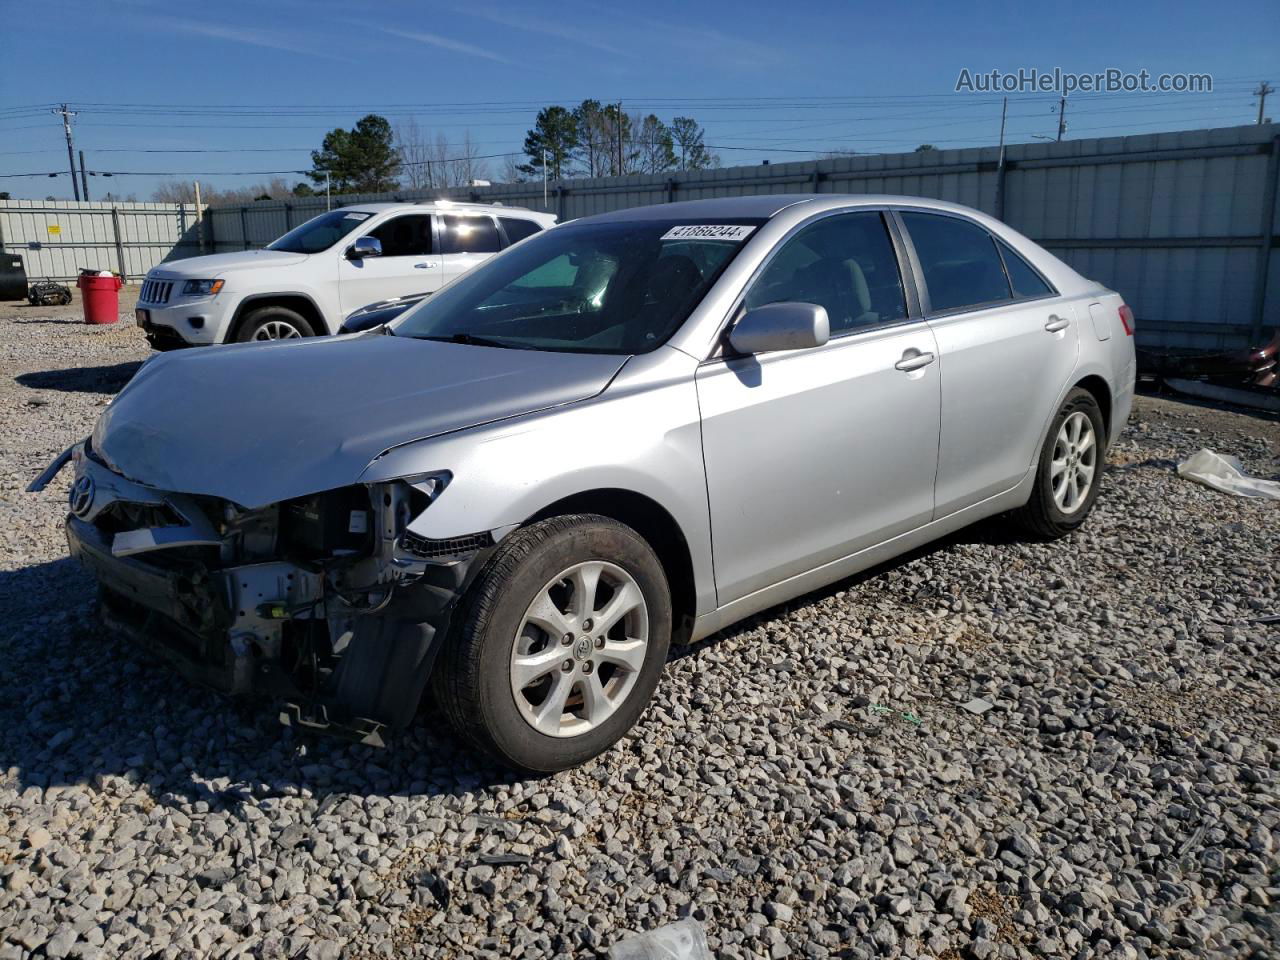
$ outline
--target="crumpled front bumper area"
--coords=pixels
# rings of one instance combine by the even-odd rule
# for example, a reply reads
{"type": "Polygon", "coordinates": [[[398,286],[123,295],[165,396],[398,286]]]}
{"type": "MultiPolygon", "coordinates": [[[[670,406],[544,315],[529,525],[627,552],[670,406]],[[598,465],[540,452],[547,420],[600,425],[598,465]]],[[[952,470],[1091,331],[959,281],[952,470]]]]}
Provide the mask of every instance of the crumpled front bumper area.
{"type": "Polygon", "coordinates": [[[286,695],[294,691],[292,683],[256,669],[249,650],[237,650],[227,639],[233,619],[223,584],[199,569],[179,570],[163,568],[138,559],[113,556],[107,537],[91,524],[69,514],[66,525],[69,552],[94,574],[101,588],[101,614],[106,623],[161,658],[191,680],[227,693],[286,695]]]}
{"type": "Polygon", "coordinates": [[[264,695],[283,702],[281,721],[380,745],[382,728],[403,728],[413,719],[455,604],[494,545],[491,536],[472,536],[450,541],[423,541],[408,534],[404,518],[430,501],[425,492],[399,481],[368,488],[352,487],[247,512],[228,502],[156,490],[127,479],[100,462],[86,442],[70,451],[76,468],[66,525],[69,552],[91,571],[100,583],[101,615],[107,623],[193,681],[233,695],[264,695]]]}

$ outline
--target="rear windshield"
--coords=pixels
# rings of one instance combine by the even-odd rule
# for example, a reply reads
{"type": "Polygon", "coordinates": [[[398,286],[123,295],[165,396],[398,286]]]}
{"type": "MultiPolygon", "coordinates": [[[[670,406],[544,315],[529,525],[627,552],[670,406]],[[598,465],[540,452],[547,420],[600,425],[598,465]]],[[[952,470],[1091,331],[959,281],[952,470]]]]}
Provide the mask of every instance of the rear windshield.
{"type": "Polygon", "coordinates": [[[661,345],[678,329],[763,220],[738,220],[710,224],[671,220],[653,220],[572,224],[546,231],[484,263],[392,323],[394,335],[521,349],[619,354],[645,353],[661,345]]]}
{"type": "Polygon", "coordinates": [[[333,246],[373,216],[371,212],[339,210],[325,213],[305,222],[268,245],[267,249],[304,254],[317,253],[333,246]]]}

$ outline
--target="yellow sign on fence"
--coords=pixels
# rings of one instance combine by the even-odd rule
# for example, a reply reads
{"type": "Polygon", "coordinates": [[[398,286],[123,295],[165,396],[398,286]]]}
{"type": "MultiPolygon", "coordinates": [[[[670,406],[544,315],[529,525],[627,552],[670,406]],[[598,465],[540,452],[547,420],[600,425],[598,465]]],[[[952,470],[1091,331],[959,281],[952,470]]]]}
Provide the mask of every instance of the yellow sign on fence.
{"type": "Polygon", "coordinates": [[[47,226],[47,231],[49,235],[60,235],[61,230],[60,225],[52,224],[47,226]]]}

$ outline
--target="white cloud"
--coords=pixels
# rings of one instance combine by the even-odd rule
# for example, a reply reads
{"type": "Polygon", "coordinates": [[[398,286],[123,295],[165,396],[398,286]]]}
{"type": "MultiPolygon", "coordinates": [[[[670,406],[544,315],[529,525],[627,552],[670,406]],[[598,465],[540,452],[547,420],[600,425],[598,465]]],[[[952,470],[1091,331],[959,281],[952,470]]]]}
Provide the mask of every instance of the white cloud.
{"type": "Polygon", "coordinates": [[[152,14],[148,14],[145,22],[149,27],[156,26],[168,27],[171,31],[299,54],[346,62],[355,62],[350,59],[286,41],[278,31],[268,31],[245,26],[235,26],[221,25],[205,21],[152,14]]]}
{"type": "Polygon", "coordinates": [[[552,22],[546,19],[525,16],[492,8],[472,7],[454,7],[454,13],[478,18],[517,30],[539,34],[565,40],[615,55],[634,58],[638,55],[607,42],[595,31],[552,22]]]}
{"type": "Polygon", "coordinates": [[[501,63],[512,63],[508,59],[494,52],[460,41],[428,32],[402,30],[391,28],[379,27],[382,32],[454,52],[482,58],[501,63]]]}

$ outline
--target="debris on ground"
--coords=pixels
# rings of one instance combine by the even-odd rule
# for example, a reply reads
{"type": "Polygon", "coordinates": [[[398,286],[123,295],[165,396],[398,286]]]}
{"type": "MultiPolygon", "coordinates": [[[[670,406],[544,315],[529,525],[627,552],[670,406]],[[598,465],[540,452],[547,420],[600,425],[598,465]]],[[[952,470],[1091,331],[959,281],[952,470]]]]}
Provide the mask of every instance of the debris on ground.
{"type": "Polygon", "coordinates": [[[1242,497],[1253,497],[1280,500],[1280,482],[1254,478],[1247,475],[1240,460],[1233,456],[1219,454],[1206,448],[1202,448],[1186,460],[1178,464],[1176,470],[1178,475],[1203,484],[1217,490],[1242,497]]]}
{"type": "Polygon", "coordinates": [[[618,942],[609,951],[609,960],[712,960],[704,930],[696,919],[684,919],[618,942]]]}

